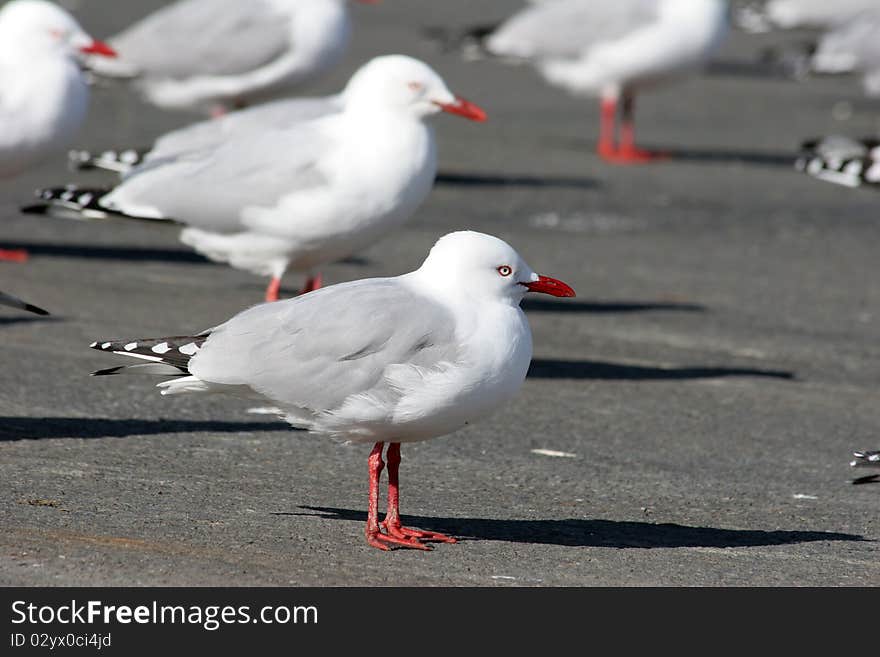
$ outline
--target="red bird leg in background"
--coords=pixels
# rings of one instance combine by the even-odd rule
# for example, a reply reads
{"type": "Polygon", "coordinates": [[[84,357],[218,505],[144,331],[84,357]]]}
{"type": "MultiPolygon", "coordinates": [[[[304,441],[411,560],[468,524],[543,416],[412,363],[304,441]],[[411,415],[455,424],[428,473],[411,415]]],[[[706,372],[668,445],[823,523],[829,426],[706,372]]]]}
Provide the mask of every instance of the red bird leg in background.
{"type": "Polygon", "coordinates": [[[28,261],[29,255],[27,251],[23,249],[0,249],[0,261],[4,261],[22,263],[28,261]]]}
{"type": "Polygon", "coordinates": [[[280,292],[281,278],[276,276],[273,276],[266,290],[265,301],[270,302],[278,301],[280,292]]]}
{"type": "Polygon", "coordinates": [[[616,153],[616,127],[617,101],[616,97],[602,97],[601,102],[600,129],[600,137],[597,151],[600,156],[606,159],[612,158],[616,153]]]}
{"type": "Polygon", "coordinates": [[[316,290],[322,288],[322,277],[320,273],[313,276],[309,276],[299,294],[305,294],[316,290]]]}

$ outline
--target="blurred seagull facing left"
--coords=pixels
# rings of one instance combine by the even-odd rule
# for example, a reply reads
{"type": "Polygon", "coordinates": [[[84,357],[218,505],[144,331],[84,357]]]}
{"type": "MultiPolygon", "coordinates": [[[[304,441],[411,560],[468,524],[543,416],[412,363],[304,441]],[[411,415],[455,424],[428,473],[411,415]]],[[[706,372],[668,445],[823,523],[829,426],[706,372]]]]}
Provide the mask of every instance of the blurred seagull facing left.
{"type": "MultiPolygon", "coordinates": [[[[218,115],[228,109],[297,87],[332,68],[344,54],[350,38],[351,23],[346,0],[178,0],[141,20],[108,41],[121,55],[116,62],[96,62],[93,68],[100,75],[113,78],[130,78],[148,101],[162,108],[208,110],[218,115]]],[[[355,0],[367,4],[375,4],[380,0],[355,0]]]]}
{"type": "Polygon", "coordinates": [[[84,190],[71,187],[38,191],[41,201],[22,210],[33,213],[72,214],[78,218],[115,217],[179,222],[186,225],[180,240],[208,257],[271,279],[265,300],[277,300],[282,275],[289,268],[308,274],[303,293],[321,287],[317,267],[346,257],[368,246],[411,217],[432,189],[437,167],[434,133],[425,120],[441,111],[479,122],[487,117],[481,108],[453,94],[435,71],[421,61],[397,54],[374,58],[355,74],[345,90],[345,109],[288,127],[232,136],[216,145],[147,163],[132,170],[114,190],[84,190]]]}
{"type": "Polygon", "coordinates": [[[513,16],[485,38],[484,46],[492,55],[531,62],[547,81],[579,95],[598,95],[601,99],[601,120],[598,153],[603,159],[619,163],[640,163],[657,159],[658,155],[635,147],[634,106],[636,94],[642,90],[697,71],[721,43],[727,28],[727,5],[725,0],[555,0],[533,4],[513,16]],[[616,139],[618,105],[621,111],[620,136],[616,139]]]}
{"type": "Polygon", "coordinates": [[[125,370],[173,377],[158,384],[164,394],[223,392],[266,399],[281,409],[290,424],[323,436],[374,445],[368,460],[370,481],[366,541],[382,551],[394,546],[429,550],[424,541],[456,542],[446,535],[402,527],[399,509],[400,443],[422,441],[452,433],[486,416],[511,399],[523,384],[532,356],[532,335],[520,302],[529,291],[571,298],[576,293],[562,281],[536,274],[510,245],[492,236],[464,230],[439,238],[419,270],[398,277],[368,279],[333,285],[310,294],[245,310],[219,326],[195,335],[142,340],[98,340],[91,348],[147,360],[145,364],[110,368],[95,375],[116,374],[125,370]],[[388,444],[388,511],[383,522],[378,519],[378,492],[384,443],[388,444]]]}
{"type": "Polygon", "coordinates": [[[0,305],[16,308],[40,315],[49,315],[48,311],[34,305],[28,303],[14,296],[1,292],[0,293],[0,305]]]}
{"type": "MultiPolygon", "coordinates": [[[[15,0],[0,8],[0,179],[17,175],[68,146],[82,126],[87,114],[89,98],[89,88],[78,61],[82,55],[91,54],[111,58],[114,53],[108,46],[90,37],[69,13],[54,4],[41,0],[15,0]]],[[[27,257],[26,252],[19,250],[0,250],[0,260],[24,261],[27,257]]]]}

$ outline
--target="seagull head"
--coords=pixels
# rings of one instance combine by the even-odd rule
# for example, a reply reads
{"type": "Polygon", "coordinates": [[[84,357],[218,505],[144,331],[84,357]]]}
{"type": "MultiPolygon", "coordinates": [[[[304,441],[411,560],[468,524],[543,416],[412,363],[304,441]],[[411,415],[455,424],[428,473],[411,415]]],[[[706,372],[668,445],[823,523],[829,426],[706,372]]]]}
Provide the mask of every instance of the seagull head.
{"type": "Polygon", "coordinates": [[[447,234],[436,242],[417,274],[424,280],[432,282],[430,287],[448,290],[454,295],[464,295],[477,300],[500,300],[518,304],[527,293],[534,292],[560,297],[575,297],[575,291],[562,281],[535,273],[514,249],[504,241],[493,236],[473,231],[460,231],[447,234]]]}
{"type": "Polygon", "coordinates": [[[452,93],[443,80],[432,68],[420,60],[402,55],[387,55],[374,58],[364,65],[352,76],[343,93],[346,108],[369,109],[379,108],[407,113],[420,118],[441,112],[445,112],[476,121],[486,121],[486,113],[478,106],[452,93]]]}
{"type": "Polygon", "coordinates": [[[4,41],[7,47],[15,49],[23,53],[48,52],[60,53],[65,56],[96,55],[115,57],[116,53],[108,45],[89,36],[72,16],[65,9],[45,0],[14,0],[0,9],[0,40],[4,41]]]}

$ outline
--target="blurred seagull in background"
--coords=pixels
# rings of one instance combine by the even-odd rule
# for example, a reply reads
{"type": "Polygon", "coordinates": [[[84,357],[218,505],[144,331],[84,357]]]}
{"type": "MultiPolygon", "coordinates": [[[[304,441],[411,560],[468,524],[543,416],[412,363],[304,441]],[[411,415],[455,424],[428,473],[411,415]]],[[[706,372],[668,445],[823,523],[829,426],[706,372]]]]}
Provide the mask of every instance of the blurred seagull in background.
{"type": "Polygon", "coordinates": [[[403,55],[377,57],[358,70],[346,87],[344,109],[285,128],[243,132],[206,147],[143,163],[129,173],[113,191],[69,187],[39,191],[40,202],[22,209],[26,212],[72,215],[78,218],[119,217],[186,223],[180,240],[212,259],[271,278],[265,300],[277,300],[282,275],[288,268],[309,273],[303,294],[322,285],[315,268],[348,256],[370,245],[411,216],[431,191],[438,166],[434,134],[426,119],[442,111],[481,122],[487,117],[480,107],[453,94],[439,75],[423,62],[403,55]]]}
{"type": "Polygon", "coordinates": [[[601,121],[598,154],[607,160],[620,163],[640,163],[657,159],[657,154],[636,148],[634,126],[635,95],[642,90],[698,70],[720,44],[727,31],[727,5],[725,0],[556,0],[532,4],[510,18],[483,39],[484,48],[494,56],[533,63],[547,81],[579,95],[598,95],[601,99],[601,121]],[[617,135],[618,106],[622,114],[619,141],[617,135]]]}
{"type": "MultiPolygon", "coordinates": [[[[295,88],[332,68],[345,53],[350,39],[351,23],[346,0],[180,0],[151,14],[108,40],[121,56],[114,62],[96,62],[92,67],[97,74],[113,78],[130,78],[148,101],[162,108],[208,110],[215,114],[295,88]]],[[[376,4],[381,0],[354,0],[366,4],[376,4]]]]}
{"type": "MultiPolygon", "coordinates": [[[[68,12],[52,3],[41,0],[15,0],[0,8],[0,179],[14,176],[41,162],[48,156],[67,147],[80,129],[87,115],[89,99],[89,89],[78,60],[84,55],[114,57],[113,49],[88,35],[68,12]]],[[[20,262],[28,259],[25,250],[0,250],[0,259],[20,262]]]]}
{"type": "Polygon", "coordinates": [[[767,32],[776,29],[788,30],[797,29],[815,29],[824,30],[832,28],[849,21],[864,11],[874,10],[878,8],[878,0],[768,0],[762,4],[752,3],[745,6],[736,12],[736,21],[738,26],[747,31],[757,33],[767,32]]]}
{"type": "Polygon", "coordinates": [[[385,551],[394,546],[427,550],[429,541],[456,542],[451,536],[402,527],[399,509],[400,443],[422,441],[451,433],[485,417],[512,398],[523,384],[532,356],[532,337],[527,318],[518,305],[528,291],[572,298],[576,293],[563,282],[536,274],[510,245],[492,236],[469,231],[450,233],[437,241],[419,270],[398,277],[369,279],[334,285],[301,297],[250,308],[217,327],[195,335],[143,340],[98,340],[91,348],[147,360],[144,364],[103,369],[95,375],[117,374],[125,370],[173,377],[158,384],[164,394],[225,392],[266,399],[282,409],[287,422],[320,435],[374,445],[369,457],[369,505],[365,533],[368,544],[385,551]],[[388,445],[388,510],[383,523],[378,520],[378,492],[385,441],[388,445]]]}

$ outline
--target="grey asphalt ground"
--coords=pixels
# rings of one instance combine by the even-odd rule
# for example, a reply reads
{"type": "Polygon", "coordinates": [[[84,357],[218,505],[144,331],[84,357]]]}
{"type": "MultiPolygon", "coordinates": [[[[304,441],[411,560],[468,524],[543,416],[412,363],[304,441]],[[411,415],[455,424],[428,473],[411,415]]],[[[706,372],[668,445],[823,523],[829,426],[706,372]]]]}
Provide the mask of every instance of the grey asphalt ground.
{"type": "MultiPolygon", "coordinates": [[[[88,372],[122,361],[87,349],[96,338],[159,336],[206,329],[260,299],[265,281],[201,259],[180,245],[175,227],[23,217],[16,210],[39,184],[110,181],[108,176],[69,173],[62,158],[0,186],[2,245],[27,247],[33,256],[25,266],[0,262],[0,288],[53,311],[48,319],[0,309],[0,585],[880,585],[880,484],[852,485],[851,451],[880,448],[880,288],[875,284],[880,236],[877,193],[831,186],[793,172],[791,161],[801,139],[831,132],[867,136],[878,129],[878,103],[865,100],[853,79],[826,78],[800,83],[766,75],[752,64],[761,48],[798,35],[732,35],[709,75],[642,97],[639,108],[641,142],[673,151],[672,161],[644,167],[611,167],[594,157],[597,105],[546,86],[531,70],[484,62],[467,63],[420,37],[420,26],[492,21],[520,6],[516,0],[388,0],[379,7],[356,6],[357,29],[352,51],[338,71],[309,90],[317,94],[337,89],[365,58],[395,50],[424,58],[437,68],[455,91],[485,106],[492,119],[482,126],[443,115],[437,118],[442,175],[431,197],[406,228],[324,275],[328,283],[413,270],[439,235],[463,227],[489,232],[510,241],[537,271],[563,279],[578,291],[578,299],[531,298],[525,304],[534,333],[535,355],[529,378],[516,401],[491,418],[453,436],[403,448],[402,509],[408,524],[451,533],[467,539],[429,552],[371,550],[363,540],[367,487],[366,447],[340,445],[290,430],[270,417],[247,414],[249,403],[231,398],[161,397],[149,377],[88,378],[88,372]],[[569,458],[535,454],[536,448],[569,453],[569,458]]],[[[100,88],[94,94],[91,118],[77,144],[93,148],[147,144],[160,133],[194,118],[150,109],[121,88],[100,88]]],[[[76,12],[96,36],[105,36],[162,3],[80,1],[76,12]]],[[[301,282],[289,275],[285,290],[292,295],[301,282]]]]}

